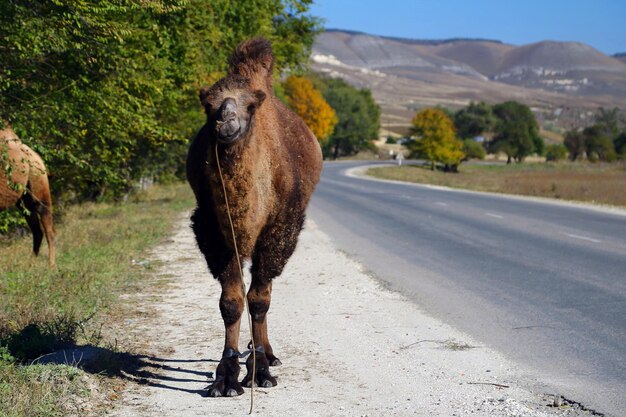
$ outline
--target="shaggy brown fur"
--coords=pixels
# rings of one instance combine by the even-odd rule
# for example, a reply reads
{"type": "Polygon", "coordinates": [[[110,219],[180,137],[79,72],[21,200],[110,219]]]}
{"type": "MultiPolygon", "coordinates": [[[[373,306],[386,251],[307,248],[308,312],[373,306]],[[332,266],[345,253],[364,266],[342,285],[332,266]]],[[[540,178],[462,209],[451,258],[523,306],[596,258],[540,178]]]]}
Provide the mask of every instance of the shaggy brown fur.
{"type": "Polygon", "coordinates": [[[0,131],[0,211],[20,203],[27,209],[26,220],[33,234],[33,253],[38,255],[42,240],[45,234],[49,249],[49,264],[52,268],[55,263],[55,251],[54,244],[55,234],[52,221],[52,205],[47,173],[43,161],[39,155],[20,141],[11,128],[8,127],[0,131]]]}
{"type": "Polygon", "coordinates": [[[273,94],[272,79],[273,57],[270,43],[263,39],[253,39],[239,45],[232,58],[228,76],[200,92],[200,98],[207,115],[207,122],[191,144],[187,161],[187,178],[196,196],[197,207],[192,216],[192,226],[200,249],[206,258],[210,271],[220,282],[222,290],[219,306],[224,321],[226,333],[223,357],[217,369],[216,381],[209,388],[209,396],[231,396],[243,393],[239,378],[238,350],[240,323],[244,302],[237,262],[252,259],[252,282],[247,296],[253,323],[253,336],[259,351],[256,364],[252,364],[252,354],[247,362],[248,375],[241,382],[250,387],[252,366],[256,366],[256,384],[267,387],[277,385],[267,366],[280,364],[268,340],[266,314],[270,305],[272,280],[280,274],[294,250],[304,221],[306,207],[319,179],[322,167],[321,151],[317,140],[301,119],[281,103],[273,94]],[[225,202],[214,153],[216,142],[241,259],[236,259],[225,202]]]}

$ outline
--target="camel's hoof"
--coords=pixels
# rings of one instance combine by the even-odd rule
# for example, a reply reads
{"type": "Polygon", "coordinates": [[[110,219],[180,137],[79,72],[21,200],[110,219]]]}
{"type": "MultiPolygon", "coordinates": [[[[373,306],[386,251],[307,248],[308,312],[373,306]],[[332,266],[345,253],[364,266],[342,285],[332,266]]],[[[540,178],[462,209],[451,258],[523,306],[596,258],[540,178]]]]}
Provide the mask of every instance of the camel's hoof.
{"type": "Polygon", "coordinates": [[[256,360],[256,364],[253,363],[253,356],[251,355],[247,358],[246,365],[248,373],[247,374],[242,381],[242,385],[250,388],[253,384],[260,387],[269,388],[277,385],[277,380],[269,373],[269,363],[266,356],[257,354],[256,360]],[[252,377],[253,366],[255,366],[254,381],[252,377]]]}
{"type": "Polygon", "coordinates": [[[233,350],[234,354],[230,356],[222,358],[217,368],[215,381],[207,388],[209,397],[231,397],[243,394],[244,390],[238,380],[240,370],[240,366],[238,360],[238,354],[233,350]]]}
{"type": "Polygon", "coordinates": [[[222,396],[222,392],[217,388],[209,388],[208,391],[208,397],[220,397],[222,396]]]}
{"type": "Polygon", "coordinates": [[[226,388],[223,384],[219,384],[216,386],[210,386],[208,389],[208,397],[233,397],[238,396],[243,394],[243,389],[241,388],[237,389],[232,387],[226,388]]]}

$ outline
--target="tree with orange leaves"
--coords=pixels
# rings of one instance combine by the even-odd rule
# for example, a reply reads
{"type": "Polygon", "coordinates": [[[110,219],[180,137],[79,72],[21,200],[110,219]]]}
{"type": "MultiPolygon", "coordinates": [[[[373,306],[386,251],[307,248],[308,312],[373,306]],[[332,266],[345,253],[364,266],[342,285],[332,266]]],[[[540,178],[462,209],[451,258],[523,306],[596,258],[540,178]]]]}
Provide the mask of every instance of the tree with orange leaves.
{"type": "Polygon", "coordinates": [[[297,113],[305,122],[317,138],[320,144],[324,144],[332,133],[338,121],[337,115],[334,110],[326,101],[319,90],[316,89],[313,84],[308,78],[296,76],[290,76],[284,83],[284,87],[285,93],[289,107],[297,113]]]}

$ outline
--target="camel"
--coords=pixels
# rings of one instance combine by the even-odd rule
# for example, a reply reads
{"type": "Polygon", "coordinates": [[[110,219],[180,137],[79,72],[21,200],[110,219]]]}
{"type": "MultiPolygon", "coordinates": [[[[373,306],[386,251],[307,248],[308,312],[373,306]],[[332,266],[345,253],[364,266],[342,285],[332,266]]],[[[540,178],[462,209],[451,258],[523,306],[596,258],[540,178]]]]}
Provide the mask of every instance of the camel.
{"type": "Polygon", "coordinates": [[[43,237],[45,235],[49,250],[48,264],[52,269],[55,264],[55,248],[54,244],[55,234],[52,218],[52,205],[47,172],[43,161],[39,155],[27,146],[23,144],[11,128],[7,126],[0,131],[0,210],[4,210],[17,204],[21,205],[27,209],[25,213],[26,220],[33,234],[33,253],[38,255],[43,237]]]}
{"type": "Polygon", "coordinates": [[[221,285],[222,290],[219,305],[225,328],[225,342],[222,357],[218,365],[215,380],[207,389],[210,397],[242,395],[242,385],[271,387],[277,384],[268,367],[282,364],[275,355],[268,339],[267,318],[270,303],[273,279],[279,276],[293,252],[304,223],[306,207],[319,180],[322,168],[322,156],[318,141],[302,120],[278,100],[273,93],[273,55],[271,45],[267,40],[256,38],[241,43],[234,52],[227,75],[210,87],[201,89],[199,96],[208,119],[190,145],[186,167],[187,177],[198,203],[190,219],[197,243],[207,262],[209,270],[221,285]],[[247,374],[239,384],[239,345],[240,322],[244,306],[244,295],[239,270],[244,260],[251,260],[251,283],[247,296],[252,323],[252,335],[256,351],[256,364],[251,353],[246,362],[247,374]],[[236,237],[239,260],[236,255],[233,233],[236,237]],[[228,211],[232,217],[233,232],[231,231],[228,211]],[[220,166],[223,173],[223,189],[219,172],[220,166]],[[229,200],[231,210],[227,209],[225,197],[229,200]]]}

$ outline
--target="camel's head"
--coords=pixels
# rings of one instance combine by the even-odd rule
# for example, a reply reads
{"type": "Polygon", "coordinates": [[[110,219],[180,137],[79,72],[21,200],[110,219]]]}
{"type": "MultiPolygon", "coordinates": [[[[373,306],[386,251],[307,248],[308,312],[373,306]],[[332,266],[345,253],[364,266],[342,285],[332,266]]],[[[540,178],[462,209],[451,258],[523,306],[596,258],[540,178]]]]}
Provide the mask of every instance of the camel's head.
{"type": "Polygon", "coordinates": [[[226,144],[245,138],[252,127],[255,113],[264,100],[266,95],[263,91],[251,89],[249,79],[243,76],[231,75],[219,81],[211,87],[201,89],[199,95],[206,112],[209,126],[218,142],[226,144]]]}

